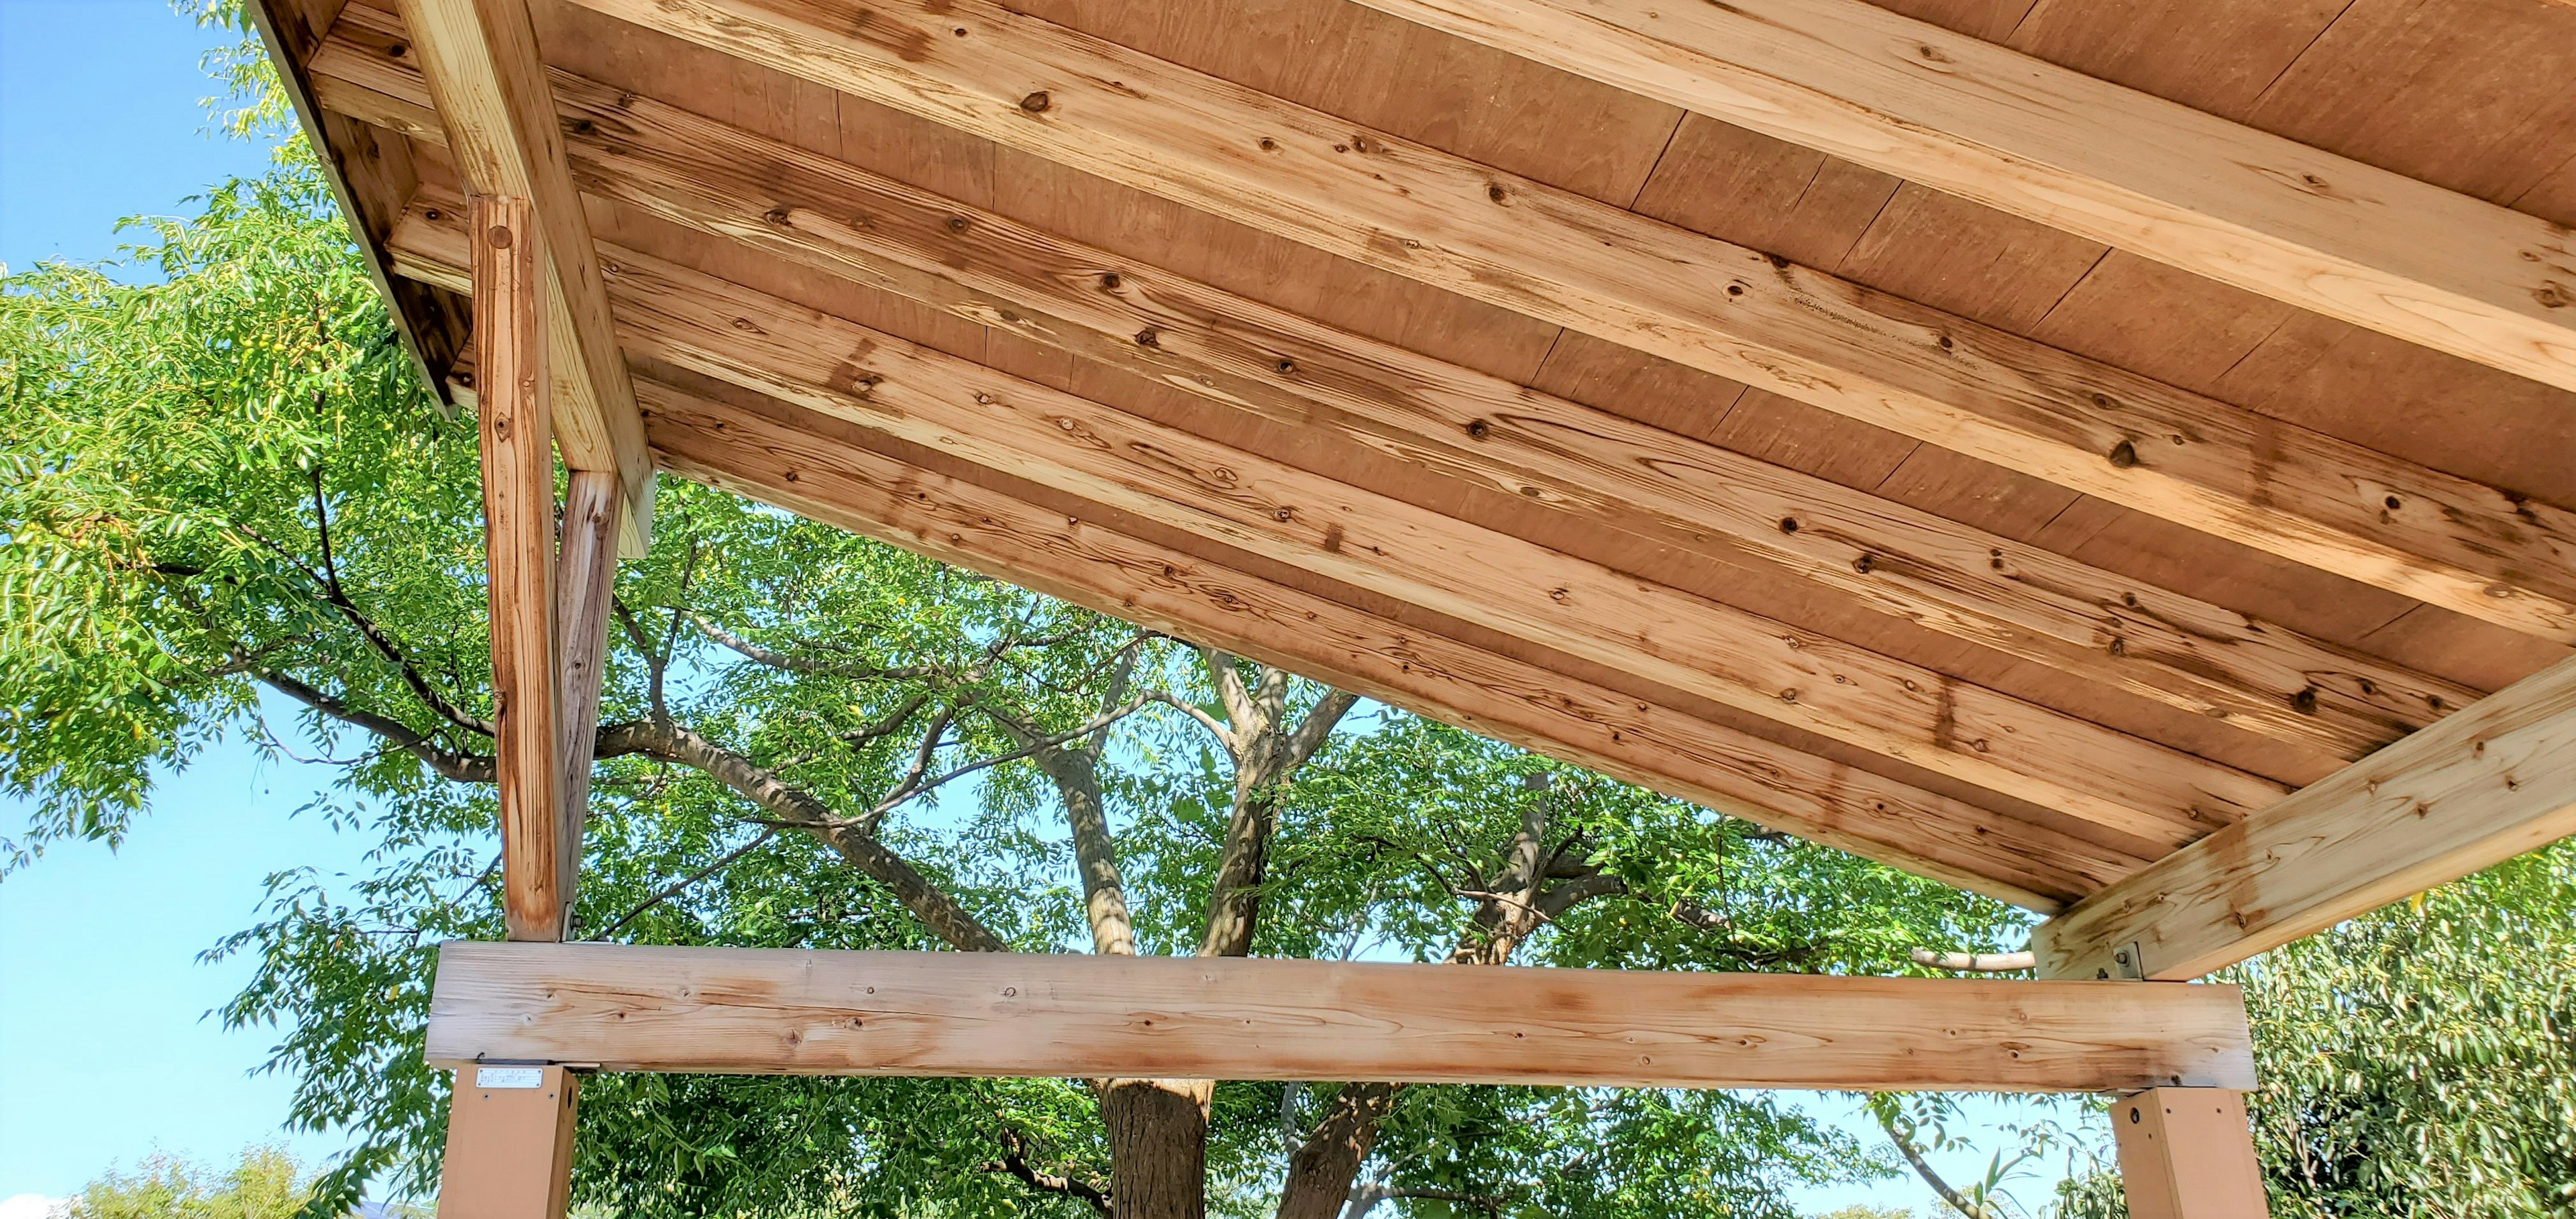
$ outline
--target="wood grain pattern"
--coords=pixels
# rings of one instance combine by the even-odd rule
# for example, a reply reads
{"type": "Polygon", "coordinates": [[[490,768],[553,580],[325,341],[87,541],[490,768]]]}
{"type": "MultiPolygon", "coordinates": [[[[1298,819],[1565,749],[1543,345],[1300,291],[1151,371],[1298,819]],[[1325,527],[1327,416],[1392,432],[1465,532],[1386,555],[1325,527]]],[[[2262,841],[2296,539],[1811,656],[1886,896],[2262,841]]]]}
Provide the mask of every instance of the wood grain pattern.
{"type": "Polygon", "coordinates": [[[673,472],[1204,645],[1216,646],[1726,813],[2033,909],[2054,910],[2144,865],[2134,854],[1825,759],[1673,707],[1671,699],[1619,690],[1415,623],[1414,617],[1325,588],[1292,584],[1240,556],[1166,537],[1107,508],[1055,495],[883,439],[891,455],[845,424],[773,403],[764,412],[713,401],[650,379],[638,383],[656,453],[673,472]]]}
{"type": "Polygon", "coordinates": [[[578,193],[571,182],[526,0],[397,0],[454,160],[471,193],[524,199],[534,207],[550,256],[543,273],[551,357],[560,403],[555,435],[568,467],[615,472],[627,492],[623,549],[640,557],[649,537],[652,471],[578,193]]]}
{"type": "Polygon", "coordinates": [[[2314,311],[2563,388],[2576,389],[2576,242],[2549,222],[2257,130],[1854,0],[1747,0],[1722,6],[1629,0],[1360,0],[1375,9],[1814,149],[2314,311]]]}
{"type": "Polygon", "coordinates": [[[2131,1219],[2266,1219],[2269,1207],[2242,1092],[2222,1088],[2158,1087],[2119,1099],[2109,1114],[2131,1219]]]}
{"type": "Polygon", "coordinates": [[[803,0],[578,0],[587,7],[1441,288],[1707,370],[2291,559],[2554,639],[2576,639],[2576,516],[2352,446],[1711,238],[1701,237],[973,0],[921,0],[876,6],[855,34],[835,6],[803,0]]]}
{"type": "MultiPolygon", "coordinates": [[[[928,349],[608,244],[602,251],[625,342],[635,352],[838,417],[1321,575],[1448,613],[1762,717],[2092,821],[2166,850],[2278,800],[2281,786],[1828,638],[1584,561],[928,349]]],[[[394,243],[409,250],[437,240],[435,225],[405,224],[394,243]]]]}
{"type": "Polygon", "coordinates": [[[433,1064],[504,1060],[596,1063],[608,1069],[748,1073],[1331,1080],[1637,1087],[1791,1087],[1896,1090],[2104,1091],[2148,1085],[2251,1086],[2251,1050],[2235,987],[1611,971],[1261,959],[1187,959],[1069,954],[844,952],[451,942],[442,946],[426,1046],[433,1064]]]}
{"type": "MultiPolygon", "coordinates": [[[[1909,622],[2250,730],[2354,759],[2472,700],[2477,693],[1895,503],[1316,322],[733,127],[558,71],[553,89],[567,119],[569,161],[585,191],[872,288],[895,292],[964,319],[1131,372],[1158,384],[1304,428],[1327,429],[1422,469],[1538,501],[1584,522],[1570,537],[1604,526],[1687,549],[1719,546],[1909,622]]],[[[336,102],[382,116],[427,96],[374,11],[358,8],[316,62],[336,102]]]]}
{"type": "Polygon", "coordinates": [[[544,238],[527,200],[485,195],[473,202],[469,223],[482,467],[506,921],[511,939],[560,940],[566,931],[565,875],[554,609],[555,508],[544,297],[544,238]]]}
{"type": "Polygon", "coordinates": [[[560,602],[557,612],[561,749],[561,810],[558,890],[567,908],[575,903],[594,758],[595,735],[602,694],[617,558],[618,522],[626,497],[613,472],[575,470],[569,475],[563,508],[557,586],[560,602]]]}
{"type": "Polygon", "coordinates": [[[2378,907],[2576,833],[2576,660],[2569,659],[2509,687],[2443,722],[2301,790],[2268,810],[2161,860],[2037,928],[2032,941],[2045,977],[2092,977],[2122,948],[2137,944],[2149,979],[2191,979],[2378,907]]]}

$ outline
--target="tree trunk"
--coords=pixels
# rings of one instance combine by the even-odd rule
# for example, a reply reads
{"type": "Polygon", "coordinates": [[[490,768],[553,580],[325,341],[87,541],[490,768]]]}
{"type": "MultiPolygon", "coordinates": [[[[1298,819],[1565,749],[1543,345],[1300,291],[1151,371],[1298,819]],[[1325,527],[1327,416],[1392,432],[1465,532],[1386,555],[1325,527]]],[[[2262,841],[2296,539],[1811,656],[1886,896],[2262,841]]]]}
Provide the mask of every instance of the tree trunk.
{"type": "Polygon", "coordinates": [[[1097,1101],[1107,1131],[1112,1160],[1111,1219],[1205,1219],[1205,1153],[1208,1116],[1213,1087],[1209,1081],[1117,1079],[1103,1083],[1097,1101]]]}
{"type": "Polygon", "coordinates": [[[1344,1085],[1315,1131],[1293,1154],[1277,1215],[1279,1219],[1337,1219],[1347,1201],[1360,1168],[1372,1148],[1381,1123],[1393,1107],[1397,1085],[1379,1082],[1358,1082],[1344,1085]]]}

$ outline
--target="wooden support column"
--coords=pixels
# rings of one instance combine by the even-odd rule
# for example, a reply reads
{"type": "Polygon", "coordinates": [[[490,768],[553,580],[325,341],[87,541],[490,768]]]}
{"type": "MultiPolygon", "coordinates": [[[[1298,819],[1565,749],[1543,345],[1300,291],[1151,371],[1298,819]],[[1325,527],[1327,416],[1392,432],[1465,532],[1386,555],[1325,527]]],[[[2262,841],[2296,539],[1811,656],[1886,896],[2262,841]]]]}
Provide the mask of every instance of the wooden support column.
{"type": "Polygon", "coordinates": [[[570,473],[562,524],[557,607],[561,752],[557,866],[559,900],[568,913],[574,902],[594,753],[623,498],[617,474],[607,471],[574,470],[570,473]]]}
{"type": "Polygon", "coordinates": [[[484,493],[506,927],[512,940],[554,941],[563,938],[566,922],[563,787],[556,679],[554,479],[549,404],[543,239],[527,200],[483,195],[472,201],[476,359],[484,493]]]}
{"type": "Polygon", "coordinates": [[[463,1068],[457,1073],[437,1209],[438,1219],[562,1219],[566,1215],[579,1080],[562,1066],[484,1066],[463,1068]]]}
{"type": "Polygon", "coordinates": [[[2165,1087],[2133,1093],[2116,1102],[2111,1113],[2126,1196],[2133,1219],[2268,1219],[2266,1199],[2241,1091],[2211,1088],[2165,1087]]]}

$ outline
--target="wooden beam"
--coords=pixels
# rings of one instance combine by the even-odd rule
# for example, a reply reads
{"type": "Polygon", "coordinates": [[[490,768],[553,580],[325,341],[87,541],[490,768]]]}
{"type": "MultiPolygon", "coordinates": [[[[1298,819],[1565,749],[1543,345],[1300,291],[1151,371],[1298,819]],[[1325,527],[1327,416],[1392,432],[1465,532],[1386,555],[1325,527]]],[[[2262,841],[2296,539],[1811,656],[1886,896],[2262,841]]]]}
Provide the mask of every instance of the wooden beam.
{"type": "Polygon", "coordinates": [[[438,1219],[564,1219],[567,1212],[579,1078],[561,1066],[468,1066],[457,1068],[436,1211],[438,1219]]]}
{"type": "Polygon", "coordinates": [[[2044,977],[2091,977],[2108,968],[2115,953],[2135,946],[2144,977],[2191,979],[2386,904],[2576,833],[2576,658],[2543,670],[2447,719],[2292,795],[2270,809],[2172,854],[2040,926],[2032,939],[2044,977]]]}
{"type": "Polygon", "coordinates": [[[611,1070],[933,1076],[1162,1077],[1648,1087],[1906,1090],[2104,1091],[2184,1080],[2203,1087],[2251,1086],[2251,1048],[2236,988],[1391,964],[1280,959],[1112,957],[1077,954],[856,952],[451,942],[442,946],[426,1046],[435,1065],[497,1060],[594,1062],[611,1070]]]}
{"type": "Polygon", "coordinates": [[[557,621],[562,745],[562,781],[558,891],[567,909],[574,905],[591,781],[617,558],[618,524],[625,497],[615,475],[606,471],[572,471],[567,483],[559,560],[557,621]]]}
{"type": "Polygon", "coordinates": [[[471,193],[524,199],[533,207],[549,253],[543,286],[552,364],[560,398],[555,435],[569,469],[614,472],[626,494],[622,549],[640,557],[649,537],[652,470],[580,200],[565,163],[559,129],[525,0],[398,0],[413,48],[446,133],[449,150],[471,193]]]}
{"type": "Polygon", "coordinates": [[[675,473],[1186,639],[1232,651],[1719,811],[2033,909],[2053,910],[2144,865],[2140,858],[2051,826],[2038,825],[1814,755],[1678,707],[1669,695],[1630,684],[1615,689],[1494,646],[1470,628],[1330,587],[1148,523],[774,402],[749,410],[647,380],[638,382],[657,454],[675,473]]]}
{"type": "Polygon", "coordinates": [[[485,513],[506,926],[512,939],[556,940],[565,932],[560,749],[554,626],[555,504],[543,285],[544,237],[526,200],[484,195],[471,205],[470,239],[485,513]]]}
{"type": "Polygon", "coordinates": [[[2260,1164],[2255,1151],[2242,1092],[2220,1088],[2160,1087],[2124,1097],[2112,1106],[2111,1117],[2123,1183],[2132,1219],[2267,1219],[2268,1209],[2260,1164]]]}
{"type": "MultiPolygon", "coordinates": [[[[1490,626],[1531,642],[1677,688],[1751,714],[2089,820],[2161,852],[2198,837],[2281,797],[2277,784],[1983,688],[1323,477],[1266,456],[1129,414],[610,245],[603,250],[626,344],[637,353],[876,429],[1314,573],[1490,626]]],[[[403,225],[394,242],[408,260],[439,239],[431,225],[403,225]]]]}
{"type": "MultiPolygon", "coordinates": [[[[2476,699],[2476,692],[1877,497],[1316,322],[637,95],[558,71],[551,76],[575,176],[590,194],[1116,368],[1223,406],[1340,437],[1433,474],[1412,484],[1432,490],[1457,481],[1499,489],[1567,513],[1569,528],[1537,540],[1574,553],[1609,530],[1694,552],[1717,546],[1733,556],[1828,588],[1874,610],[2076,676],[2349,761],[2476,699]]],[[[353,5],[315,63],[332,103],[397,124],[427,113],[425,86],[400,54],[403,35],[387,13],[353,5]]]]}
{"type": "Polygon", "coordinates": [[[1856,0],[1735,0],[1725,5],[1634,0],[1360,0],[1370,8],[1865,166],[2316,312],[2565,389],[2576,389],[2576,240],[2554,223],[2283,138],[1856,0]]]}
{"type": "Polygon", "coordinates": [[[830,0],[573,0],[601,12],[1434,286],[1779,393],[2275,554],[2551,639],[2576,642],[2576,515],[2398,460],[1948,314],[1372,130],[979,0],[906,0],[870,6],[863,32],[830,0]]]}

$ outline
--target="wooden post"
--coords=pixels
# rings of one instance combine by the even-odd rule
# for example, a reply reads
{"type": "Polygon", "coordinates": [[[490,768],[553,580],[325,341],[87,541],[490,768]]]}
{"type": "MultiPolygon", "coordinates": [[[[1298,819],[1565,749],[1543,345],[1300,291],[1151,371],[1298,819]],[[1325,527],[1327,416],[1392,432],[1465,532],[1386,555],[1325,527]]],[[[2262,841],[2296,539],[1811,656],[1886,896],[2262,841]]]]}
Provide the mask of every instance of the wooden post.
{"type": "Polygon", "coordinates": [[[2126,1196],[2133,1219],[2268,1219],[2267,1204],[2242,1092],[2212,1088],[2169,1087],[2146,1090],[2122,1097],[2111,1113],[2126,1196]]]}
{"type": "Polygon", "coordinates": [[[604,662],[624,492],[616,472],[575,470],[570,473],[564,511],[557,587],[562,745],[558,869],[558,898],[568,911],[574,906],[604,673],[604,662]]]}
{"type": "Polygon", "coordinates": [[[437,1211],[438,1219],[562,1219],[566,1215],[579,1079],[561,1066],[536,1067],[469,1067],[457,1071],[437,1211]]]}
{"type": "Polygon", "coordinates": [[[559,750],[555,612],[555,508],[547,352],[544,244],[530,205],[525,199],[481,195],[472,200],[475,343],[487,540],[487,559],[507,935],[514,940],[560,941],[565,933],[562,782],[559,750]]]}

